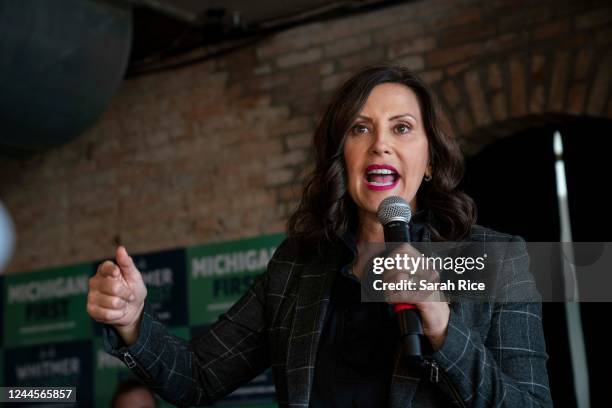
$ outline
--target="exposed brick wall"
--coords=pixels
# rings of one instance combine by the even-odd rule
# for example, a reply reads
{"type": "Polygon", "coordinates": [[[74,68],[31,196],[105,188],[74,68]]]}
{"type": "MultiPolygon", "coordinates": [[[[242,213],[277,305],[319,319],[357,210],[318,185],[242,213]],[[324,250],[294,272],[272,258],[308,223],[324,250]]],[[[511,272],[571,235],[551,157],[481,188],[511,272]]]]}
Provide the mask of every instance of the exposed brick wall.
{"type": "Polygon", "coordinates": [[[117,243],[125,244],[130,251],[141,252],[282,231],[284,223],[299,196],[303,172],[310,162],[310,138],[319,113],[331,91],[356,69],[365,64],[386,60],[404,64],[419,73],[435,90],[453,130],[467,153],[475,151],[484,143],[538,121],[560,120],[576,114],[612,118],[611,81],[612,63],[612,7],[604,1],[459,1],[440,0],[414,2],[365,14],[302,26],[270,37],[253,46],[215,60],[172,71],[125,81],[98,123],[82,137],[66,146],[24,160],[3,159],[0,165],[0,195],[16,221],[19,236],[17,252],[9,268],[9,273],[108,257],[117,243]]]}

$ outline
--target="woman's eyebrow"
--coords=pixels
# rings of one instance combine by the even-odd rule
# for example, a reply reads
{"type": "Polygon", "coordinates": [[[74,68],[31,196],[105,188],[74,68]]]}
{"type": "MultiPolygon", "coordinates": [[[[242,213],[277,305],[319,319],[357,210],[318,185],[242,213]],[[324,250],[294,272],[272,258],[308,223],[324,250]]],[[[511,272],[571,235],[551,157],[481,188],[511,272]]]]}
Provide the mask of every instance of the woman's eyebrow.
{"type": "MultiPolygon", "coordinates": [[[[406,113],[404,114],[395,115],[389,118],[389,120],[393,120],[404,117],[409,117],[416,122],[417,122],[417,120],[412,114],[406,113]]],[[[372,119],[369,117],[361,114],[356,117],[359,119],[364,119],[364,120],[372,122],[372,119]]]]}

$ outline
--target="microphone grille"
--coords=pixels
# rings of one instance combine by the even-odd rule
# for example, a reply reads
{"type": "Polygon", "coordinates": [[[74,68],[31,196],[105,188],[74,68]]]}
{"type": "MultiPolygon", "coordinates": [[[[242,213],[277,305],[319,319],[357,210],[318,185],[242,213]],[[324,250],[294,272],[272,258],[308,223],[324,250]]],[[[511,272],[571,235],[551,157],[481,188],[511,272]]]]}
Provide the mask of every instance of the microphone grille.
{"type": "Polygon", "coordinates": [[[391,196],[382,200],[377,211],[377,216],[381,224],[385,225],[392,221],[402,221],[408,223],[412,217],[412,213],[410,205],[406,200],[398,196],[391,196]]]}

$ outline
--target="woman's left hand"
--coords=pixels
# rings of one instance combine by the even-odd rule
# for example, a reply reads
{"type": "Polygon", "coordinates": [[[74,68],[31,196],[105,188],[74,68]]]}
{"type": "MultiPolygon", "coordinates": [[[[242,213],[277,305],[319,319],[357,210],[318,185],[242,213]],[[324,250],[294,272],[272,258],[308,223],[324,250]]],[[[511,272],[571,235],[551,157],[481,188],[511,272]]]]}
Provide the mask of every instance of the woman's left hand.
{"type": "Polygon", "coordinates": [[[446,337],[450,315],[450,308],[448,303],[444,301],[425,301],[421,302],[413,303],[417,308],[419,310],[423,326],[424,333],[429,340],[434,350],[435,351],[439,350],[444,343],[446,337]]]}

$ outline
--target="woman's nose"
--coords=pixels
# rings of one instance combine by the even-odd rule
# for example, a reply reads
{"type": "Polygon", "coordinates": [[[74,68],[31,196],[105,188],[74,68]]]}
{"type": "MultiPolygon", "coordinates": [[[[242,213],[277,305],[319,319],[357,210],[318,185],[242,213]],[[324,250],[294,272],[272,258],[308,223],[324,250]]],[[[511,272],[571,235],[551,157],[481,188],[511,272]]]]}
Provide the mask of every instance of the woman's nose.
{"type": "Polygon", "coordinates": [[[371,153],[380,155],[383,154],[390,154],[391,152],[388,135],[383,132],[376,132],[372,134],[373,138],[371,147],[370,149],[371,153]]]}

